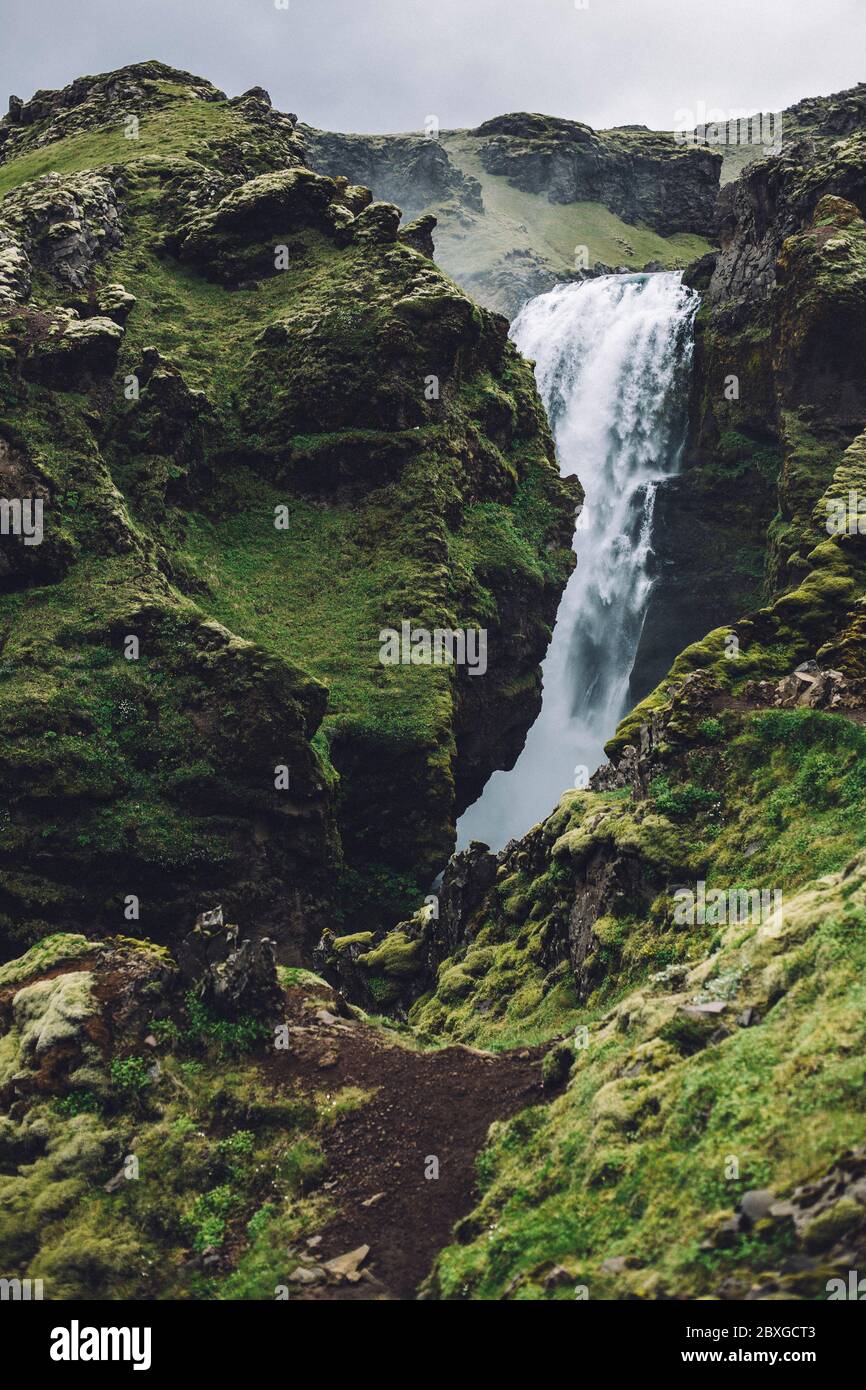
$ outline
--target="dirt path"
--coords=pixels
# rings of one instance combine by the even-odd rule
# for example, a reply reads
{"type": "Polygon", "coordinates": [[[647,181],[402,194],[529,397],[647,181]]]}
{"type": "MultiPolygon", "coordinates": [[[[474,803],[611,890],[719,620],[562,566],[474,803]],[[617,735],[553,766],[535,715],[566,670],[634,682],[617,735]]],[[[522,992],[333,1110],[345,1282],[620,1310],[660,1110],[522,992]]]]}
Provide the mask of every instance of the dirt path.
{"type": "Polygon", "coordinates": [[[317,1266],[366,1244],[371,1249],[362,1266],[367,1272],[358,1282],[324,1283],[299,1289],[297,1296],[314,1299],[413,1299],[437,1252],[448,1243],[454,1224],[472,1208],[475,1190],[475,1161],[491,1122],[541,1100],[540,1061],[544,1048],[494,1055],[454,1046],[435,1052],[415,1051],[389,1040],[383,1029],[334,1013],[334,995],[328,990],[293,989],[287,993],[292,1053],[276,1053],[263,1064],[269,1081],[295,1089],[338,1092],[349,1085],[376,1092],[374,1098],[340,1118],[325,1137],[329,1194],[340,1211],[311,1254],[317,1266]],[[424,1176],[432,1158],[438,1160],[438,1178],[424,1176]]]}

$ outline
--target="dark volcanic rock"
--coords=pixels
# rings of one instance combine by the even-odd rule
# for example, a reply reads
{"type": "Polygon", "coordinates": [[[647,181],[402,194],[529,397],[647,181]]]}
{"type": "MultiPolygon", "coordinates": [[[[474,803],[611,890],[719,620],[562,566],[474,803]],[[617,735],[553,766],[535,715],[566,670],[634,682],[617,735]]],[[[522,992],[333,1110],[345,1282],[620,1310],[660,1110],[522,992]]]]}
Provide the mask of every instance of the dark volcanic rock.
{"type": "Polygon", "coordinates": [[[231,1019],[246,1016],[269,1019],[278,1017],[282,995],[277,979],[275,942],[267,938],[255,940],[247,939],[221,963],[211,966],[201,981],[200,990],[202,1000],[219,1016],[231,1019]]]}
{"type": "Polygon", "coordinates": [[[767,301],[776,282],[776,263],[785,239],[807,226],[819,199],[827,194],[837,194],[862,208],[866,203],[866,129],[860,127],[850,137],[827,148],[808,138],[784,147],[781,154],[751,164],[738,179],[722,188],[716,212],[716,227],[721,247],[707,291],[708,302],[725,323],[742,317],[742,307],[767,301]]]}
{"type": "Polygon", "coordinates": [[[403,227],[398,234],[398,239],[403,243],[412,247],[432,259],[435,250],[433,236],[433,232],[437,224],[437,219],[433,216],[428,214],[417,218],[403,227]]]}
{"type": "Polygon", "coordinates": [[[500,860],[485,844],[473,841],[466,850],[454,855],[446,866],[438,893],[428,895],[425,905],[414,917],[389,930],[340,936],[326,930],[316,950],[316,961],[326,977],[335,981],[345,996],[369,1008],[384,1003],[403,1014],[419,996],[435,986],[438,966],[471,938],[475,914],[494,884],[500,860]]]}

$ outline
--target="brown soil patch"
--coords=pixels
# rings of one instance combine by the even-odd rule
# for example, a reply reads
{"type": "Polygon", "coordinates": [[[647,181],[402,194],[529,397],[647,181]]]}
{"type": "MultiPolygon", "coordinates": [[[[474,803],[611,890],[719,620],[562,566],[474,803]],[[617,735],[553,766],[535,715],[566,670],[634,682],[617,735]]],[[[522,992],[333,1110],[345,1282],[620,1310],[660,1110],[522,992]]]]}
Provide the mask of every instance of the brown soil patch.
{"type": "Polygon", "coordinates": [[[414,1299],[438,1252],[449,1242],[454,1224],[472,1208],[476,1196],[475,1161],[492,1122],[543,1100],[539,1064],[544,1048],[494,1055],[456,1046],[433,1052],[415,1051],[391,1041],[383,1030],[350,1017],[335,1016],[334,996],[328,989],[312,997],[309,990],[293,989],[286,995],[293,1053],[275,1052],[263,1061],[264,1072],[274,1085],[309,1091],[336,1093],[349,1085],[376,1092],[371,1100],[336,1121],[323,1142],[330,1169],[325,1182],[339,1212],[312,1253],[318,1265],[367,1244],[371,1250],[364,1264],[370,1275],[359,1282],[299,1287],[293,1299],[414,1299]],[[439,1179],[424,1177],[429,1156],[439,1159],[439,1179]]]}

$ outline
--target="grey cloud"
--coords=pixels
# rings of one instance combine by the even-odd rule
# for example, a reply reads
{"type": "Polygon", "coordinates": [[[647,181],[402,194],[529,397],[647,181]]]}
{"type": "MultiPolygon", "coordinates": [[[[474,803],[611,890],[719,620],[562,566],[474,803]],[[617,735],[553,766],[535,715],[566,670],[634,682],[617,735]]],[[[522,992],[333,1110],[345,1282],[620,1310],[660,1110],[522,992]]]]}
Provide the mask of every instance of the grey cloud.
{"type": "Polygon", "coordinates": [[[778,110],[803,96],[835,91],[858,82],[866,19],[862,0],[823,0],[820,5],[771,0],[591,0],[580,10],[573,0],[289,0],[289,10],[277,9],[274,0],[67,0],[0,0],[0,92],[28,97],[36,87],[62,86],[77,76],[153,57],[201,74],[233,94],[257,83],[268,88],[276,104],[323,128],[390,132],[422,128],[426,115],[436,115],[443,127],[471,125],[507,110],[529,109],[584,120],[596,126],[633,122],[670,129],[678,110],[697,106],[778,110]]]}

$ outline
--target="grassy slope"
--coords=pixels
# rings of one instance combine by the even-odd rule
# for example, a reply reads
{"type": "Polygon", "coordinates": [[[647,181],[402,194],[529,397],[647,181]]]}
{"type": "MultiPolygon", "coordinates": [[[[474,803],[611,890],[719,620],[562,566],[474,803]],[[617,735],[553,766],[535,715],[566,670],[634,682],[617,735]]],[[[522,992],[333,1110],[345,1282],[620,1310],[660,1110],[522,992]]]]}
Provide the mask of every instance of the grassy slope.
{"type": "MultiPolygon", "coordinates": [[[[701,1245],[749,1189],[769,1187],[784,1191],[832,1164],[841,1151],[863,1139],[864,1019],[866,952],[866,873],[863,858],[843,882],[837,876],[787,901],[783,929],[731,927],[720,931],[711,956],[695,952],[685,989],[649,983],[612,1001],[591,1001],[573,1017],[589,1030],[588,1046],[578,1048],[568,1092],[548,1110],[530,1111],[497,1131],[479,1167],[481,1201],[473,1221],[486,1234],[447,1251],[440,1262],[439,1280],[445,1296],[495,1298],[519,1274],[518,1298],[543,1298],[540,1280],[552,1262],[564,1264],[571,1276],[553,1296],[572,1299],[574,1284],[587,1284],[592,1298],[708,1293],[731,1272],[750,1280],[777,1266],[784,1253],[767,1234],[739,1238],[726,1250],[702,1250],[701,1245]],[[730,1013],[751,1006],[762,1011],[759,1026],[735,1029],[724,1042],[697,1050],[679,1004],[724,999],[730,1013]],[[634,1267],[616,1272],[602,1268],[605,1259],[628,1256],[634,1267]],[[729,1175],[732,1155],[739,1165],[736,1179],[729,1175]]],[[[825,1279],[802,1282],[805,1296],[820,1297],[825,1279]]],[[[655,964],[665,956],[655,947],[655,964]]]]}
{"type": "MultiPolygon", "coordinates": [[[[479,1208],[440,1262],[438,1287],[448,1297],[574,1297],[574,1284],[588,1284],[591,1297],[711,1295],[728,1275],[743,1289],[780,1269],[797,1244],[786,1227],[770,1223],[716,1245],[714,1235],[748,1189],[769,1187],[781,1194],[824,1173],[863,1136],[864,978],[866,955],[866,736],[860,719],[805,709],[756,709],[749,681],[778,679],[807,657],[862,678],[866,556],[861,535],[827,536],[827,503],[866,487],[866,435],[829,461],[827,447],[787,422],[785,551],[799,557],[795,573],[767,607],[736,624],[739,659],[728,659],[726,629],[683,651],[667,680],[620,728],[610,748],[617,757],[653,715],[658,721],[656,769],[647,794],[571,792],[550,819],[507,856],[462,949],[440,967],[436,990],[413,1007],[410,1021],[426,1033],[495,1047],[557,1038],[586,1026],[589,1046],[576,1046],[569,1088],[550,1110],[530,1112],[497,1131],[479,1166],[479,1208]],[[640,892],[613,894],[597,921],[579,993],[567,960],[551,970],[550,945],[581,899],[598,856],[636,866],[640,892]],[[781,923],[679,926],[673,912],[673,886],[701,880],[718,889],[778,889],[784,897],[781,923]],[[718,1037],[681,1010],[714,1001],[724,1005],[718,1037]],[[551,1296],[543,1278],[554,1262],[569,1274],[551,1296]],[[602,1267],[616,1256],[628,1257],[628,1266],[602,1267]],[[731,1156],[740,1164],[736,1178],[726,1172],[731,1156]],[[709,707],[700,689],[716,692],[709,707]]],[[[861,248],[866,228],[851,206],[830,198],[818,206],[813,227],[787,244],[785,256],[799,271],[786,282],[792,320],[804,329],[835,318],[839,305],[862,301],[861,248]],[[822,228],[833,223],[833,261],[820,254],[822,228]]],[[[807,1267],[786,1275],[791,1294],[826,1298],[825,1235],[806,1233],[807,1267]]]]}
{"type": "MultiPolygon", "coordinates": [[[[246,289],[227,289],[164,251],[166,182],[200,170],[218,143],[249,150],[256,133],[226,102],[189,100],[157,83],[172,104],[142,116],[138,141],[126,140],[122,129],[75,133],[0,166],[0,186],[7,191],[44,172],[123,165],[124,244],[95,268],[97,285],[120,281],[138,300],[126,326],[116,380],[139,369],[145,349],[155,347],[205,399],[207,485],[182,506],[165,504],[170,489],[187,484],[183,468],[147,449],[149,422],[116,396],[96,441],[88,399],[32,386],[7,406],[4,422],[28,441],[57,494],[70,497],[69,541],[87,551],[98,532],[93,510],[121,506],[124,527],[141,542],[135,553],[102,566],[80,559],[64,582],[26,595],[2,595],[0,610],[18,623],[24,605],[43,613],[45,642],[38,654],[17,629],[10,635],[4,669],[10,713],[38,690],[48,738],[53,716],[69,718],[70,691],[78,692],[104,739],[120,719],[129,663],[103,653],[101,677],[90,679],[95,628],[116,609],[166,603],[191,617],[214,616],[281,662],[295,663],[330,688],[329,718],[316,742],[323,778],[334,779],[327,746],[334,731],[356,740],[381,767],[406,754],[405,787],[429,777],[437,789],[379,833],[386,895],[397,893],[401,912],[446,854],[454,794],[455,698],[453,670],[379,664],[379,629],[407,617],[431,627],[498,621],[498,595],[534,594],[564,582],[571,551],[547,543],[566,502],[547,452],[545,425],[526,370],[509,348],[497,373],[475,367],[468,345],[423,423],[404,430],[333,427],[328,411],[370,413],[373,395],[396,383],[418,411],[440,322],[447,312],[463,315],[467,345],[491,330],[474,307],[410,248],[398,244],[380,256],[362,245],[339,249],[315,228],[285,230],[294,247],[289,268],[246,289]],[[260,345],[262,331],[296,315],[317,339],[315,349],[290,364],[260,345]],[[394,320],[393,304],[420,275],[427,275],[426,334],[394,320]],[[63,633],[81,635],[81,597],[94,586],[86,661],[69,678],[63,633]],[[176,583],[170,587],[141,560],[157,544],[170,550],[176,583]],[[315,392],[319,433],[293,425],[293,412],[315,392]],[[367,474],[343,497],[333,482],[345,462],[367,474]],[[274,506],[290,502],[291,529],[274,529],[274,506]],[[412,361],[394,358],[396,337],[409,342],[412,361]],[[35,653],[22,686],[23,650],[35,653]],[[413,837],[421,862],[407,868],[413,837]],[[483,432],[488,418],[502,449],[483,432]],[[244,412],[259,411],[255,424],[244,423],[244,412]]],[[[135,795],[125,814],[84,806],[75,855],[98,843],[114,853],[117,832],[134,820],[148,780],[101,748],[92,756],[114,764],[99,786],[109,801],[126,781],[135,795]]],[[[149,806],[142,819],[173,864],[194,853],[195,822],[149,806]]],[[[355,869],[379,879],[378,852],[355,848],[355,869]]],[[[18,771],[44,759],[44,748],[19,746],[18,771]]],[[[53,920],[31,901],[29,939],[53,920]]],[[[40,273],[36,291],[48,304],[57,290],[40,273]]],[[[203,835],[204,858],[232,859],[203,835]]],[[[140,732],[134,724],[120,731],[133,755],[140,732]]],[[[47,901],[54,892],[46,879],[32,890],[47,901]]],[[[378,809],[396,817],[392,796],[378,809]]],[[[171,738],[171,758],[183,746],[171,738]]]]}
{"type": "MultiPolygon", "coordinates": [[[[128,165],[136,159],[184,157],[189,149],[204,140],[221,139],[240,141],[247,132],[243,119],[225,103],[183,100],[183,88],[174,93],[179,99],[164,107],[152,111],[141,121],[138,140],[127,139],[122,124],[113,130],[93,130],[76,132],[59,141],[28,151],[0,166],[0,196],[27,181],[48,173],[69,173],[116,162],[128,165]]],[[[172,95],[172,83],[156,83],[156,88],[167,96],[172,95]]]]}
{"type": "MultiPolygon", "coordinates": [[[[610,794],[570,793],[535,838],[533,861],[543,845],[550,866],[543,876],[506,864],[469,947],[443,965],[435,995],[414,1006],[412,1025],[434,1036],[466,1039],[479,1046],[520,1045],[588,1029],[588,1044],[575,1046],[571,1082],[561,1099],[497,1129],[479,1165],[479,1205],[462,1238],[440,1260],[437,1285],[446,1297],[496,1298],[519,1275],[516,1298],[549,1297],[542,1280],[552,1263],[563,1264],[571,1276],[554,1297],[573,1298],[573,1285],[588,1284],[591,1298],[709,1294],[730,1274],[749,1284],[779,1267],[788,1248],[774,1229],[734,1240],[728,1248],[702,1248],[748,1190],[768,1187],[783,1193],[832,1166],[841,1153],[862,1141],[866,1035],[863,1009],[866,956],[866,732],[845,718],[805,709],[712,717],[699,726],[684,782],[658,778],[647,801],[635,804],[610,794]],[[568,912],[581,866],[592,852],[611,847],[640,855],[645,887],[659,893],[648,912],[626,908],[595,922],[594,988],[582,1003],[565,967],[550,974],[541,960],[546,931],[554,915],[568,912]],[[699,880],[727,889],[769,885],[783,892],[782,922],[679,928],[671,914],[670,884],[699,880]],[[722,1042],[695,1026],[680,1007],[718,1001],[724,1004],[722,1042]],[[629,1270],[605,1270],[604,1260],[630,1256],[629,1270]],[[746,1009],[755,1010],[750,1028],[736,1025],[746,1009]]],[[[804,1297],[823,1297],[827,1271],[805,1272],[799,1290],[804,1297]]]]}
{"type": "Polygon", "coordinates": [[[555,204],[512,186],[505,177],[487,173],[476,152],[476,141],[462,132],[444,132],[441,138],[451,159],[465,173],[480,181],[486,213],[467,229],[445,213],[436,231],[437,258],[448,272],[467,278],[484,272],[509,252],[531,249],[558,274],[574,271],[576,246],[588,247],[588,261],[639,268],[652,259],[672,268],[684,266],[711,248],[701,237],[683,233],[666,239],[647,227],[632,227],[598,203],[555,204]]]}

